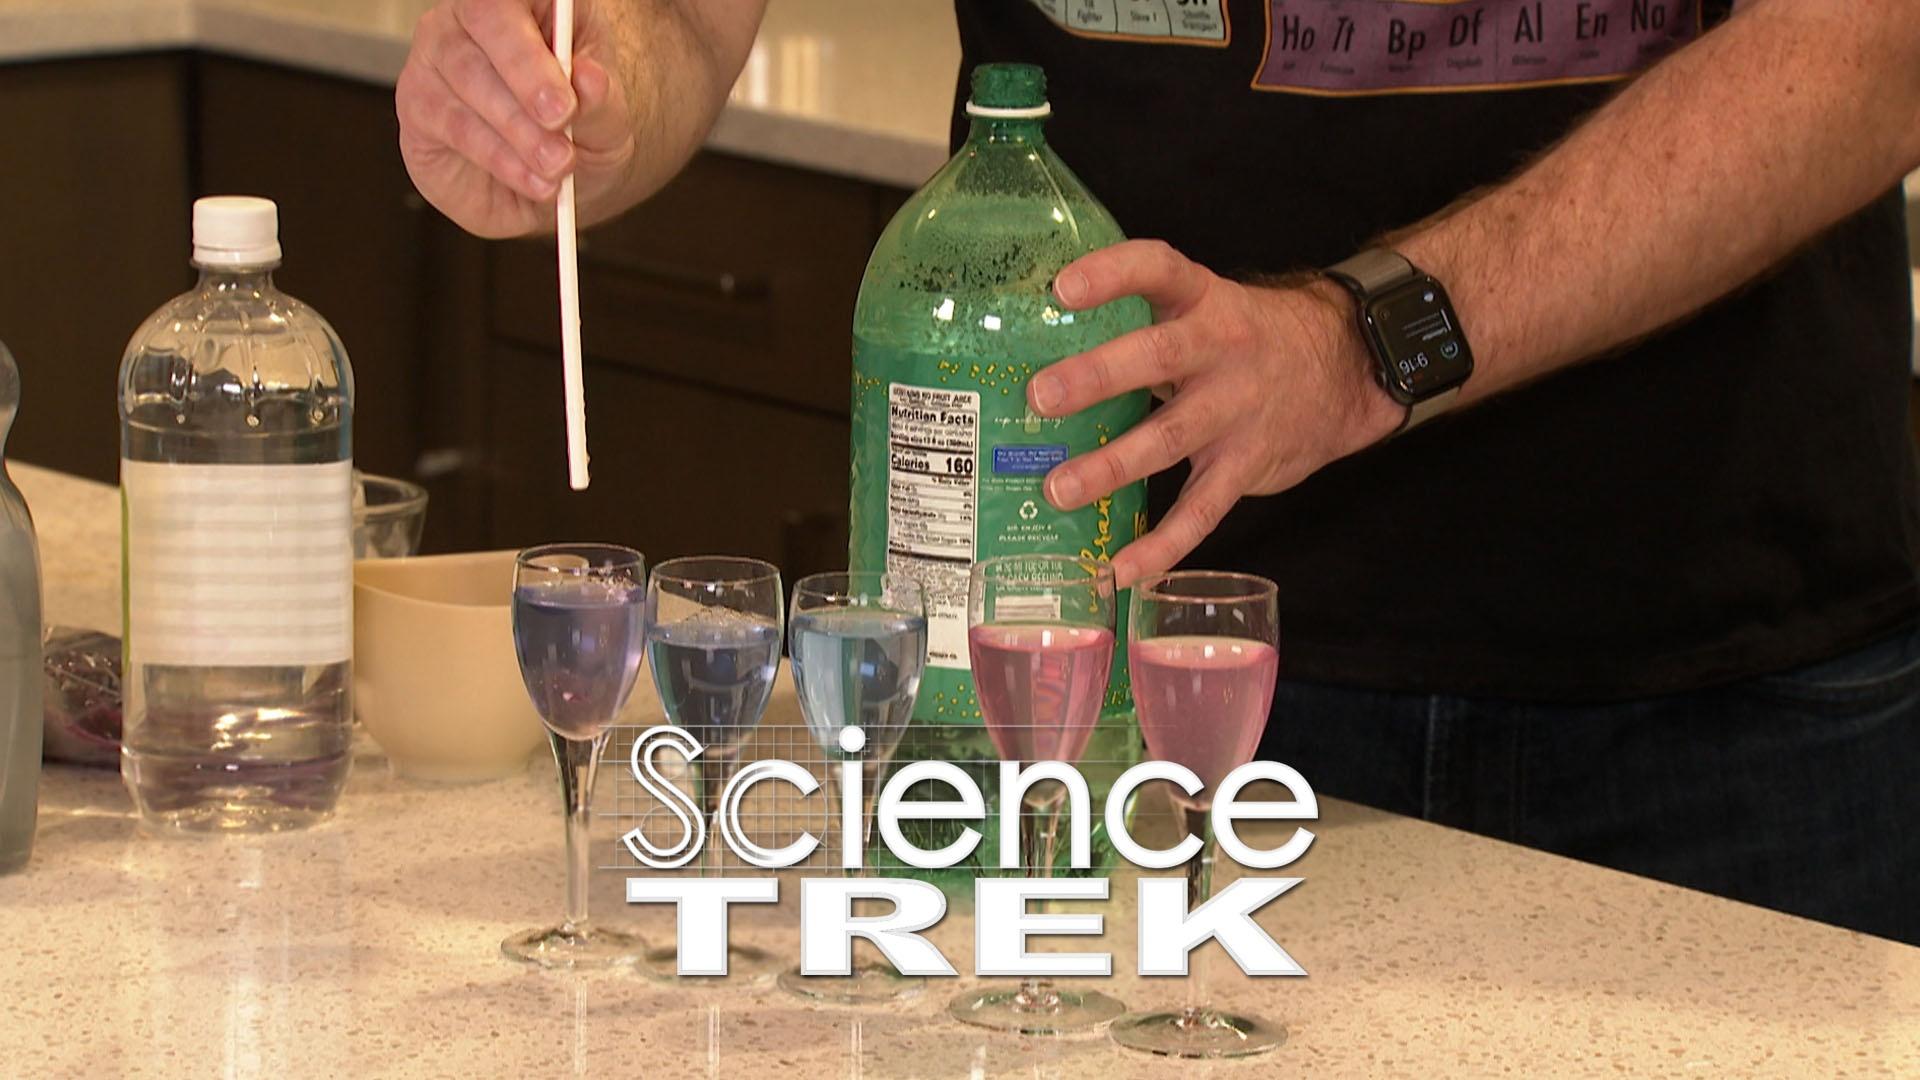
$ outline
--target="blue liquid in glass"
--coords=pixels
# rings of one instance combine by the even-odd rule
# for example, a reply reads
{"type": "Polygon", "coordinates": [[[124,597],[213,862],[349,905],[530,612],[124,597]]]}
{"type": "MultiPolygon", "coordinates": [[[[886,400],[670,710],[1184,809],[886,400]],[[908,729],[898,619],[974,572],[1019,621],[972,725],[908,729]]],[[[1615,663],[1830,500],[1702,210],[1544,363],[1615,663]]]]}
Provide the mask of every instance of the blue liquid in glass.
{"type": "Polygon", "coordinates": [[[780,628],[773,622],[716,608],[682,621],[653,627],[649,634],[649,658],[655,683],[669,719],[695,736],[712,753],[727,756],[737,751],[761,720],[771,689],[779,659],[780,628]]]}
{"type": "Polygon", "coordinates": [[[635,684],[645,633],[645,593],[642,587],[623,582],[558,580],[523,583],[514,591],[513,630],[522,676],[535,707],[550,728],[568,739],[592,739],[617,716],[635,684]]]}
{"type": "Polygon", "coordinates": [[[790,628],[793,672],[804,716],[818,745],[831,757],[844,757],[837,740],[841,729],[858,725],[866,734],[865,758],[882,762],[891,755],[910,720],[926,658],[928,623],[923,616],[859,608],[811,610],[795,617],[790,628]]]}

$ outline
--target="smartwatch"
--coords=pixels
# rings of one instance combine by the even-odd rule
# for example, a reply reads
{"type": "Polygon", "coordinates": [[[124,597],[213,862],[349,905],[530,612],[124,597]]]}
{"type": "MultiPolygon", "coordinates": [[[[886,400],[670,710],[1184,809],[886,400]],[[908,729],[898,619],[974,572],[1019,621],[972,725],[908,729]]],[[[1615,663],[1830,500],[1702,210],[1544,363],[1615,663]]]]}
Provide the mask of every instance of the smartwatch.
{"type": "Polygon", "coordinates": [[[1373,358],[1376,380],[1394,401],[1409,407],[1400,431],[1405,431],[1450,409],[1473,368],[1472,353],[1448,296],[1439,282],[1397,253],[1386,249],[1369,249],[1327,269],[1326,274],[1351,292],[1358,302],[1358,325],[1373,358]]]}

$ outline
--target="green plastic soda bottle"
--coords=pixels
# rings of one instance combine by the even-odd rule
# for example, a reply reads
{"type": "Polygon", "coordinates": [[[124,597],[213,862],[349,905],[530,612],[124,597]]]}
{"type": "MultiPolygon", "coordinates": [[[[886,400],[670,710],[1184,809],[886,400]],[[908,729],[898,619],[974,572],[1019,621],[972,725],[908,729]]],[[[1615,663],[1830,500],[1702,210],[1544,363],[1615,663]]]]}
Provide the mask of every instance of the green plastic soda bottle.
{"type": "MultiPolygon", "coordinates": [[[[1043,129],[1049,111],[1042,69],[1027,64],[986,64],[973,71],[968,142],[895,214],[868,262],[854,317],[850,567],[903,573],[923,583],[929,606],[929,654],[914,716],[894,757],[896,764],[937,758],[966,768],[987,794],[987,835],[970,862],[941,873],[910,870],[877,848],[874,864],[929,877],[956,891],[997,870],[997,753],[987,735],[967,666],[967,573],[974,560],[1015,553],[1061,553],[1108,560],[1145,528],[1145,484],[1135,483],[1078,511],[1058,512],[1042,496],[1043,477],[1055,464],[1117,438],[1147,415],[1147,393],[1131,393],[1063,419],[1040,419],[1026,408],[1025,386],[1036,371],[1151,322],[1146,302],[1131,297],[1088,311],[1063,311],[1051,297],[1052,278],[1073,259],[1125,239],[1116,222],[1047,144],[1043,129]]],[[[1141,753],[1125,664],[1123,624],[1102,719],[1080,763],[1093,795],[1094,873],[1111,867],[1115,855],[1100,823],[1107,788],[1141,753]]],[[[909,837],[930,849],[946,845],[966,823],[906,822],[909,837]]],[[[926,797],[951,798],[943,787],[926,797]]]]}

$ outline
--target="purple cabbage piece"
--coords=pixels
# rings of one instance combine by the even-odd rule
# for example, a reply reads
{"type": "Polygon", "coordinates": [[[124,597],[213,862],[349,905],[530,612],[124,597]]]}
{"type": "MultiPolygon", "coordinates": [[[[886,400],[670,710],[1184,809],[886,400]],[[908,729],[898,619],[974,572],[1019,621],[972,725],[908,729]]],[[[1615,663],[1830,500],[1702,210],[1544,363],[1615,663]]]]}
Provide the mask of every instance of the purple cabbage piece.
{"type": "Polygon", "coordinates": [[[43,648],[46,681],[44,711],[44,759],[74,764],[113,767],[118,765],[122,730],[121,643],[118,637],[96,631],[56,626],[47,632],[43,648]]]}

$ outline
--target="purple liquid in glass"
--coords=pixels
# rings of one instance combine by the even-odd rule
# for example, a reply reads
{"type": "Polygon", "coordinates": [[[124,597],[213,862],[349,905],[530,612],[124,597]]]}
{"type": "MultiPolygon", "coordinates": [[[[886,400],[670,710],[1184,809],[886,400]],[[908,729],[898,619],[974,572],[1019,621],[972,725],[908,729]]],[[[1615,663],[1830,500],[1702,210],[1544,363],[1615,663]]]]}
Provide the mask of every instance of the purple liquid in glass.
{"type": "Polygon", "coordinates": [[[644,589],[632,583],[600,580],[557,580],[523,583],[514,591],[513,630],[523,679],[537,711],[553,731],[569,739],[593,739],[618,715],[634,685],[645,640],[644,589]]]}
{"type": "Polygon", "coordinates": [[[653,627],[649,635],[650,667],[665,710],[673,723],[688,730],[709,750],[727,757],[736,752],[759,723],[770,695],[779,657],[782,629],[773,622],[713,607],[689,619],[653,627]]]}

